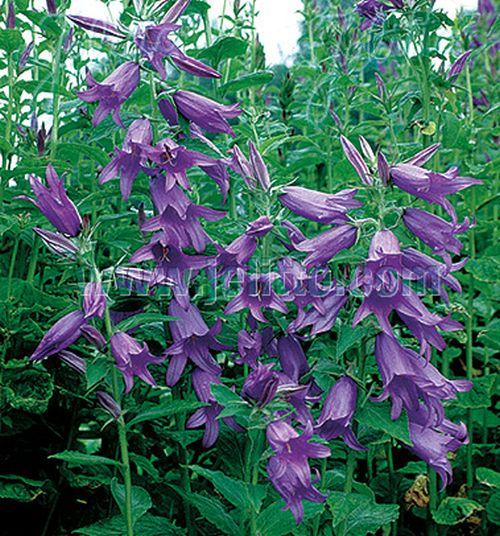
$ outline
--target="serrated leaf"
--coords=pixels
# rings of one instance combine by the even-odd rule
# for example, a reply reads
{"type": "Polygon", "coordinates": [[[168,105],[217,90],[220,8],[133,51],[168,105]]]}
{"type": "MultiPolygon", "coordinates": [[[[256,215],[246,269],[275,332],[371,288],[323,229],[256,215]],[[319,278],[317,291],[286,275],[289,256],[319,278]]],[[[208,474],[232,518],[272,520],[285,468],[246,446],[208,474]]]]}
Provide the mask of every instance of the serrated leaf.
{"type": "Polygon", "coordinates": [[[161,323],[176,320],[176,318],[158,313],[141,313],[125,319],[119,323],[115,328],[119,331],[128,331],[134,328],[151,324],[156,323],[161,323]]]}
{"type": "Polygon", "coordinates": [[[479,467],[476,471],[476,478],[480,483],[490,487],[496,488],[500,488],[500,473],[492,469],[485,467],[479,467]]]}
{"type": "Polygon", "coordinates": [[[456,406],[463,408],[470,409],[487,408],[491,406],[491,400],[493,389],[498,375],[492,375],[473,379],[473,387],[470,391],[458,393],[457,398],[456,406]]]}
{"type": "Polygon", "coordinates": [[[404,413],[396,420],[392,420],[390,415],[391,409],[389,403],[384,402],[382,403],[367,403],[361,410],[356,417],[359,424],[377,430],[382,431],[394,438],[408,445],[412,445],[409,433],[408,418],[404,413]]]}
{"type": "MultiPolygon", "coordinates": [[[[150,496],[146,490],[138,486],[132,486],[131,500],[132,504],[132,516],[134,523],[148,511],[152,506],[152,501],[150,496]]],[[[118,479],[114,478],[111,483],[111,492],[123,515],[125,515],[126,510],[125,501],[125,486],[119,483],[118,479]]]]}
{"type": "Polygon", "coordinates": [[[29,502],[35,499],[44,492],[42,488],[46,481],[33,480],[17,475],[0,475],[0,499],[7,499],[22,502],[29,502]]]}
{"type": "Polygon", "coordinates": [[[204,59],[206,58],[212,60],[213,65],[217,65],[224,59],[232,59],[245,54],[248,46],[248,42],[242,39],[232,36],[227,36],[219,39],[211,46],[200,52],[199,57],[204,59]]]}
{"type": "MultiPolygon", "coordinates": [[[[273,503],[261,512],[257,519],[257,524],[258,534],[262,536],[283,536],[296,533],[297,529],[297,524],[290,510],[284,510],[284,502],[281,500],[273,503]]],[[[304,500],[304,518],[303,523],[320,515],[324,508],[323,504],[312,503],[304,500]]]]}
{"type": "Polygon", "coordinates": [[[438,508],[432,515],[434,520],[441,525],[455,525],[464,521],[476,512],[485,509],[478,503],[470,499],[455,497],[447,497],[440,503],[438,508]]]}
{"type": "MultiPolygon", "coordinates": [[[[134,528],[138,536],[180,536],[186,534],[181,528],[177,527],[168,519],[147,514],[137,521],[134,528]]],[[[72,533],[84,536],[126,536],[127,532],[126,525],[123,516],[114,516],[114,517],[103,520],[88,526],[77,529],[72,533]]]]}
{"type": "Polygon", "coordinates": [[[362,536],[375,533],[384,526],[389,524],[397,520],[399,511],[399,506],[395,504],[378,504],[368,496],[354,493],[332,492],[329,497],[327,502],[332,512],[333,520],[333,524],[336,536],[362,536]]]}
{"type": "Polygon", "coordinates": [[[190,401],[169,399],[143,410],[127,423],[127,427],[131,427],[139,423],[172,416],[178,414],[191,412],[206,405],[204,403],[197,401],[190,401]]]}
{"type": "Polygon", "coordinates": [[[77,451],[70,451],[68,450],[48,456],[49,459],[54,459],[66,462],[70,467],[81,466],[87,466],[110,465],[120,468],[121,464],[117,461],[106,457],[95,455],[87,454],[77,451]]]}
{"type": "Polygon", "coordinates": [[[221,87],[221,90],[225,92],[231,91],[235,92],[254,87],[261,87],[269,83],[274,78],[274,73],[270,71],[259,71],[252,73],[243,75],[232,80],[221,87]]]}

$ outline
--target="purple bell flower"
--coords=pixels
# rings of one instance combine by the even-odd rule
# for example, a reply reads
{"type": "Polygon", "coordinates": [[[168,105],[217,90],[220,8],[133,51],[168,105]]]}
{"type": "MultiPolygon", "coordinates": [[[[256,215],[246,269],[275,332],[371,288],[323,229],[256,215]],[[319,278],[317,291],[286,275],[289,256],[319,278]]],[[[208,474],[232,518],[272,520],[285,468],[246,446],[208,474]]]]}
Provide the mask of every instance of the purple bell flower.
{"type": "Polygon", "coordinates": [[[384,333],[380,333],[376,338],[375,355],[382,379],[384,388],[382,394],[374,400],[381,401],[391,397],[392,402],[391,419],[397,419],[404,407],[408,413],[418,411],[422,402],[426,411],[427,419],[426,425],[438,425],[444,420],[444,412],[442,401],[456,398],[457,393],[467,391],[472,388],[472,383],[465,380],[447,380],[436,368],[417,353],[400,345],[396,339],[384,333]]]}
{"type": "Polygon", "coordinates": [[[192,122],[204,130],[213,133],[225,133],[234,136],[234,132],[227,120],[238,117],[242,112],[238,104],[227,106],[218,103],[212,100],[192,92],[179,90],[172,96],[179,112],[188,120],[192,122]]]}
{"type": "Polygon", "coordinates": [[[106,410],[115,420],[119,419],[121,415],[121,409],[119,405],[112,396],[107,393],[103,391],[96,391],[96,397],[98,401],[102,408],[106,410]]]}
{"type": "Polygon", "coordinates": [[[257,402],[258,407],[263,408],[273,400],[277,393],[279,385],[279,377],[277,373],[272,370],[274,364],[264,365],[259,362],[246,378],[241,392],[242,396],[249,398],[257,402]]]}
{"type": "Polygon", "coordinates": [[[32,51],[34,47],[34,41],[31,41],[25,48],[22,53],[19,59],[19,66],[20,70],[25,68],[32,51]]]}
{"type": "Polygon", "coordinates": [[[238,333],[238,352],[240,357],[234,360],[239,364],[247,364],[254,369],[257,365],[257,361],[264,351],[263,346],[263,340],[262,333],[258,331],[254,331],[250,333],[244,330],[240,330],[238,333]]]}
{"type": "Polygon", "coordinates": [[[251,315],[257,320],[264,322],[268,322],[263,314],[262,308],[270,308],[282,313],[287,314],[288,310],[286,305],[282,298],[276,294],[272,287],[273,283],[279,276],[277,273],[259,274],[248,274],[240,271],[242,278],[242,288],[240,294],[233,299],[226,307],[224,313],[227,315],[233,314],[246,308],[250,310],[251,315]]]}
{"type": "Polygon", "coordinates": [[[302,217],[319,223],[328,224],[339,224],[347,221],[346,215],[347,211],[361,207],[362,203],[358,201],[353,197],[357,194],[357,189],[349,189],[343,190],[335,194],[329,194],[305,188],[292,186],[284,187],[279,202],[296,214],[302,217]]]}
{"type": "Polygon", "coordinates": [[[156,382],[148,369],[149,365],[162,363],[164,359],[162,356],[156,357],[151,354],[146,343],[140,343],[125,332],[117,332],[111,338],[110,343],[111,351],[116,362],[117,367],[123,375],[125,386],[125,392],[127,393],[132,389],[134,382],[134,376],[138,377],[151,386],[157,386],[156,382]]]}
{"type": "Polygon", "coordinates": [[[462,72],[466,65],[473,51],[469,50],[458,57],[455,61],[450,67],[448,71],[446,76],[447,80],[455,81],[462,72]]]}
{"type": "Polygon", "coordinates": [[[53,252],[59,255],[73,257],[75,257],[78,252],[78,248],[71,240],[58,233],[54,233],[34,226],[33,230],[41,239],[46,246],[53,252]]]}
{"type": "Polygon", "coordinates": [[[407,228],[418,238],[430,247],[435,254],[439,255],[444,259],[447,266],[451,266],[451,258],[448,252],[459,255],[463,247],[462,243],[454,235],[465,233],[472,225],[467,217],[461,224],[455,222],[449,222],[437,216],[422,210],[413,208],[407,208],[403,216],[403,220],[407,228]]]}
{"type": "Polygon", "coordinates": [[[47,187],[37,178],[33,175],[30,176],[30,184],[36,199],[25,196],[19,196],[20,199],[24,199],[33,203],[56,228],[61,233],[71,236],[76,236],[80,233],[82,225],[82,219],[74,203],[70,200],[64,187],[64,181],[60,179],[52,165],[48,165],[46,169],[46,175],[47,187]]]}
{"type": "Polygon", "coordinates": [[[279,420],[267,425],[267,439],[275,454],[269,460],[267,470],[269,478],[286,503],[286,509],[290,509],[298,525],[302,521],[304,512],[303,500],[319,503],[326,501],[326,496],[322,494],[313,486],[310,467],[308,462],[309,458],[325,458],[330,456],[331,452],[329,448],[318,443],[309,442],[312,436],[312,424],[307,425],[301,436],[292,426],[285,422],[279,420]]]}
{"type": "Polygon", "coordinates": [[[47,9],[48,13],[52,14],[56,14],[57,12],[57,5],[55,0],[48,0],[46,1],[47,9]]]}
{"type": "Polygon", "coordinates": [[[91,282],[86,285],[84,289],[83,308],[86,319],[96,317],[102,318],[106,308],[106,297],[100,283],[96,282],[91,282]]]}
{"type": "Polygon", "coordinates": [[[355,382],[351,378],[344,376],[338,380],[330,390],[326,398],[314,430],[320,437],[328,441],[338,437],[342,437],[346,444],[352,449],[361,451],[366,450],[364,446],[360,444],[352,430],[352,421],[356,409],[357,393],[357,387],[355,382]]]}
{"type": "Polygon", "coordinates": [[[174,43],[169,37],[169,34],[179,29],[179,25],[169,22],[163,22],[158,25],[140,25],[135,36],[135,43],[142,54],[154,67],[164,80],[167,75],[164,63],[164,58],[169,57],[178,68],[196,76],[203,77],[220,78],[221,75],[217,71],[201,62],[184,54],[174,43]]]}
{"type": "Polygon", "coordinates": [[[67,350],[63,350],[57,354],[57,357],[81,375],[85,375],[86,371],[86,361],[82,358],[71,352],[67,350]]]}
{"type": "Polygon", "coordinates": [[[352,143],[348,139],[341,135],[341,144],[346,157],[354,168],[358,175],[361,179],[364,184],[369,185],[373,184],[373,179],[371,175],[368,167],[361,155],[352,143]]]}
{"type": "Polygon", "coordinates": [[[271,187],[271,182],[268,170],[266,165],[261,155],[251,140],[248,143],[249,148],[249,152],[250,162],[253,172],[254,176],[261,187],[263,191],[268,192],[271,187]]]}
{"type": "Polygon", "coordinates": [[[428,427],[425,412],[420,411],[411,411],[409,415],[409,426],[410,438],[413,444],[409,450],[435,470],[442,480],[442,490],[452,481],[452,467],[449,459],[448,454],[457,450],[463,445],[468,443],[468,438],[467,429],[464,423],[457,424],[445,419],[437,426],[428,427]]]}
{"type": "Polygon", "coordinates": [[[89,72],[87,76],[88,89],[77,93],[78,97],[82,100],[88,103],[99,102],[92,119],[93,126],[98,126],[111,112],[114,122],[120,127],[125,128],[120,115],[120,109],[123,104],[135,90],[140,80],[140,72],[139,65],[132,61],[128,61],[119,66],[116,70],[100,83],[95,80],[89,72]]]}
{"type": "Polygon", "coordinates": [[[74,23],[84,29],[97,33],[108,36],[115,37],[120,39],[124,39],[128,36],[117,27],[111,23],[88,17],[84,16],[74,15],[67,15],[67,18],[74,23]]]}
{"type": "Polygon", "coordinates": [[[346,224],[331,229],[311,239],[304,240],[294,246],[298,251],[310,253],[304,260],[304,267],[309,268],[316,266],[321,266],[325,264],[338,254],[342,250],[351,248],[356,242],[358,233],[358,229],[351,225],[346,224]]]}
{"type": "Polygon", "coordinates": [[[293,335],[286,335],[278,339],[277,347],[280,364],[284,374],[297,384],[303,375],[308,373],[310,369],[303,349],[298,338],[293,335]]]}
{"type": "Polygon", "coordinates": [[[183,14],[189,5],[191,0],[177,0],[170,8],[164,17],[161,23],[173,23],[177,21],[179,17],[183,14]]]}
{"type": "Polygon", "coordinates": [[[178,382],[189,359],[199,368],[210,374],[220,374],[221,368],[211,354],[211,350],[221,351],[230,349],[216,340],[216,336],[220,333],[222,324],[220,319],[209,329],[196,306],[190,303],[186,308],[182,306],[176,301],[172,300],[168,309],[169,316],[177,318],[169,323],[173,339],[173,345],[168,348],[165,354],[171,356],[166,378],[167,386],[173,386],[178,382]]]}
{"type": "Polygon", "coordinates": [[[66,315],[57,321],[46,333],[30,358],[30,361],[39,361],[66,349],[79,339],[82,334],[82,328],[87,322],[82,311],[76,310],[66,315]]]}
{"type": "Polygon", "coordinates": [[[9,1],[7,11],[7,19],[6,23],[7,29],[15,29],[16,25],[16,20],[15,5],[13,1],[9,1]]]}
{"type": "Polygon", "coordinates": [[[146,119],[134,120],[130,126],[125,137],[123,144],[122,149],[115,148],[115,154],[109,163],[101,172],[99,176],[99,182],[103,184],[118,176],[120,177],[120,187],[122,195],[125,200],[129,198],[134,181],[144,165],[146,164],[148,154],[147,150],[152,141],[152,134],[150,122],[146,119]]]}

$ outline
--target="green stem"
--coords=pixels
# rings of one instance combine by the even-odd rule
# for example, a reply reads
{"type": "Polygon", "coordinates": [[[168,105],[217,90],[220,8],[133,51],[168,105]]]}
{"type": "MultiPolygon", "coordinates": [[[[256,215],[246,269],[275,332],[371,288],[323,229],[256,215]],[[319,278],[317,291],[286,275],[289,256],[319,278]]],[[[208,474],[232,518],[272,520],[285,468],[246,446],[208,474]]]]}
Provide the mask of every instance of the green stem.
{"type": "MultiPolygon", "coordinates": [[[[327,463],[328,459],[324,457],[321,461],[320,478],[320,487],[321,491],[326,491],[327,469],[327,463]]],[[[321,519],[321,514],[315,517],[313,531],[314,536],[318,536],[319,532],[321,519]]]]}
{"type": "Polygon", "coordinates": [[[50,156],[51,160],[55,158],[58,140],[59,130],[59,120],[60,90],[59,86],[60,80],[61,55],[63,46],[64,32],[61,31],[61,35],[57,43],[53,58],[53,83],[52,87],[53,99],[53,121],[51,133],[50,156]]]}
{"type": "Polygon", "coordinates": [[[428,479],[429,499],[428,516],[427,520],[428,528],[428,536],[436,536],[438,533],[436,525],[432,517],[432,513],[435,512],[438,506],[437,476],[434,470],[430,467],[428,467],[428,479]]]}
{"type": "Polygon", "coordinates": [[[313,23],[314,11],[314,6],[310,2],[308,11],[307,22],[308,35],[310,50],[310,60],[312,64],[316,63],[314,44],[314,27],[313,23]]]}
{"type": "MultiPolygon", "coordinates": [[[[391,497],[391,501],[395,503],[397,498],[395,487],[395,479],[394,475],[395,473],[394,469],[393,450],[392,441],[386,445],[386,449],[387,463],[388,467],[390,492],[391,497]]],[[[393,536],[397,536],[397,522],[393,522],[391,525],[391,533],[393,536]]]]}
{"type": "Polygon", "coordinates": [[[349,449],[348,458],[347,457],[346,477],[344,487],[344,493],[351,493],[353,488],[354,477],[354,473],[356,468],[356,457],[355,452],[351,449],[349,449]]]}
{"type": "Polygon", "coordinates": [[[19,238],[16,238],[14,244],[9,266],[7,285],[7,301],[9,301],[11,296],[12,288],[12,282],[19,248],[20,242],[19,238]]]}
{"type": "Polygon", "coordinates": [[[29,263],[26,280],[28,283],[32,285],[34,280],[37,265],[39,254],[39,238],[35,235],[29,263]]]}

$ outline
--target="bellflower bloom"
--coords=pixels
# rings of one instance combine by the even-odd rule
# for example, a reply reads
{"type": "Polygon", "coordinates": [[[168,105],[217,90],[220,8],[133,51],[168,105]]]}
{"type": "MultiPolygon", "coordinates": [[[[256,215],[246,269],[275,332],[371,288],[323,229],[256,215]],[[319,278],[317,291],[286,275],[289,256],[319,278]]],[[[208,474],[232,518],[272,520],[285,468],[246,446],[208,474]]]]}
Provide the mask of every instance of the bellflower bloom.
{"type": "Polygon", "coordinates": [[[264,365],[259,362],[246,378],[241,392],[242,396],[249,398],[257,402],[259,407],[263,408],[273,400],[277,393],[279,384],[279,377],[277,373],[272,370],[274,364],[264,365]]]}
{"type": "Polygon", "coordinates": [[[59,255],[73,257],[78,253],[78,248],[73,242],[59,233],[55,233],[36,227],[32,229],[41,239],[46,246],[53,252],[59,255]]]}
{"type": "Polygon", "coordinates": [[[270,190],[271,186],[271,182],[268,170],[266,165],[261,155],[257,149],[252,141],[249,141],[249,151],[250,163],[252,167],[255,177],[260,185],[262,190],[266,192],[270,190]]]}
{"type": "Polygon", "coordinates": [[[189,5],[191,0],[177,0],[171,7],[168,11],[164,17],[162,21],[164,23],[168,22],[173,23],[177,21],[179,17],[183,14],[189,5]]]}
{"type": "Polygon", "coordinates": [[[125,200],[129,198],[134,181],[144,165],[146,164],[148,154],[147,150],[152,141],[152,134],[150,122],[146,119],[137,119],[131,124],[128,130],[123,143],[122,149],[115,148],[115,153],[109,164],[102,170],[99,176],[99,182],[103,184],[118,176],[120,177],[120,187],[122,195],[125,200]]]}
{"type": "Polygon", "coordinates": [[[120,418],[121,414],[121,409],[119,405],[112,396],[107,393],[103,391],[96,391],[96,397],[98,401],[102,408],[106,410],[115,420],[120,418]]]}
{"type": "Polygon", "coordinates": [[[463,70],[466,66],[469,59],[473,51],[468,50],[457,58],[454,63],[450,67],[446,75],[447,80],[455,81],[456,78],[461,74],[463,70]]]}
{"type": "Polygon", "coordinates": [[[445,196],[454,194],[467,188],[474,185],[482,184],[482,181],[468,177],[462,177],[458,175],[458,170],[455,166],[444,173],[436,173],[424,169],[416,165],[408,164],[400,164],[391,168],[390,174],[393,182],[400,189],[431,204],[436,204],[444,208],[453,219],[456,220],[455,208],[445,196]]]}
{"type": "Polygon", "coordinates": [[[333,228],[311,239],[304,240],[294,246],[298,251],[310,253],[304,260],[304,266],[307,268],[324,265],[334,257],[342,250],[351,248],[355,244],[357,237],[358,229],[351,225],[343,225],[333,228]]]}
{"type": "Polygon", "coordinates": [[[422,210],[413,208],[407,208],[403,216],[403,220],[407,228],[418,238],[430,247],[435,254],[439,255],[444,259],[447,266],[451,266],[451,258],[448,252],[459,255],[464,245],[454,236],[466,232],[472,225],[467,217],[461,224],[454,222],[449,222],[437,216],[422,210]]]}
{"type": "Polygon", "coordinates": [[[283,421],[275,421],[268,425],[266,434],[269,443],[275,454],[269,460],[267,470],[269,478],[286,503],[286,509],[290,509],[297,523],[301,523],[304,513],[303,500],[319,503],[326,501],[326,497],[313,486],[310,467],[308,462],[309,458],[327,458],[331,453],[329,448],[318,443],[309,442],[312,436],[312,425],[308,424],[301,435],[289,424],[283,421]]]}
{"type": "Polygon", "coordinates": [[[356,148],[348,139],[341,135],[341,144],[346,157],[354,168],[358,175],[361,179],[364,184],[371,185],[373,182],[373,180],[368,167],[361,155],[356,148]]]}
{"type": "Polygon", "coordinates": [[[212,100],[192,92],[179,90],[172,96],[179,112],[188,120],[192,122],[204,130],[213,133],[224,133],[233,136],[235,135],[227,120],[238,117],[242,112],[238,104],[227,106],[218,103],[212,100]]]}
{"type": "Polygon", "coordinates": [[[230,279],[238,269],[246,267],[245,266],[254,254],[258,244],[258,239],[266,235],[273,229],[273,225],[267,216],[262,216],[248,224],[244,233],[238,237],[226,247],[218,246],[217,265],[221,267],[222,271],[227,273],[226,283],[228,283],[230,279]]]}
{"type": "Polygon", "coordinates": [[[87,284],[84,289],[83,308],[86,319],[96,317],[102,318],[106,307],[106,297],[100,283],[93,282],[87,284]]]}
{"type": "Polygon", "coordinates": [[[153,66],[164,80],[167,75],[164,63],[164,58],[170,57],[174,64],[182,70],[199,77],[205,77],[220,78],[221,75],[217,71],[201,62],[184,54],[174,43],[168,35],[181,27],[179,25],[169,22],[163,22],[158,25],[140,25],[135,36],[135,43],[142,54],[153,66]]]}
{"type": "Polygon", "coordinates": [[[56,14],[57,12],[57,7],[56,0],[47,0],[46,3],[47,7],[47,11],[51,14],[56,14]]]}
{"type": "Polygon", "coordinates": [[[127,36],[117,27],[111,23],[88,17],[84,16],[74,15],[67,15],[67,18],[74,23],[84,29],[97,33],[108,36],[115,37],[121,39],[125,39],[127,36]]]}
{"type": "Polygon", "coordinates": [[[330,390],[325,400],[321,413],[314,430],[320,437],[328,441],[338,437],[342,437],[346,444],[351,448],[355,450],[367,450],[358,441],[352,430],[352,421],[356,409],[357,393],[357,387],[355,382],[351,378],[344,376],[338,380],[330,390]]]}
{"type": "Polygon", "coordinates": [[[469,441],[466,427],[464,423],[456,424],[446,419],[436,426],[429,427],[427,422],[425,413],[421,411],[411,411],[409,414],[409,426],[410,438],[413,444],[411,447],[407,447],[409,450],[435,470],[442,480],[442,488],[444,489],[452,480],[452,466],[447,454],[454,452],[469,441]]]}
{"type": "Polygon", "coordinates": [[[282,189],[282,193],[279,198],[282,205],[301,217],[320,223],[327,224],[336,224],[343,223],[347,221],[346,213],[350,210],[358,208],[362,206],[361,202],[357,201],[354,197],[357,193],[357,189],[349,189],[343,190],[335,194],[329,194],[301,187],[289,186],[282,189]]]}
{"type": "Polygon", "coordinates": [[[472,383],[465,380],[448,380],[430,363],[415,352],[400,345],[395,338],[384,333],[380,333],[376,338],[375,355],[382,379],[384,388],[382,394],[374,400],[381,401],[391,397],[392,402],[391,419],[397,419],[400,415],[403,408],[408,412],[414,412],[419,410],[421,401],[423,402],[427,416],[427,425],[440,424],[444,418],[444,412],[442,401],[456,398],[457,393],[468,391],[472,388],[472,383]]]}
{"type": "Polygon", "coordinates": [[[233,314],[246,308],[250,310],[251,315],[257,320],[263,322],[267,322],[261,308],[271,308],[286,315],[288,311],[287,307],[282,298],[276,294],[272,287],[273,283],[279,276],[277,273],[259,274],[248,274],[240,272],[243,278],[241,291],[226,307],[224,313],[227,315],[233,314]]]}
{"type": "Polygon", "coordinates": [[[166,384],[171,387],[178,382],[189,359],[200,369],[211,374],[217,374],[221,373],[221,368],[211,354],[211,350],[221,351],[229,348],[217,341],[216,336],[220,333],[222,325],[221,320],[217,320],[213,327],[209,329],[196,306],[190,303],[185,309],[176,300],[172,300],[168,309],[169,315],[176,318],[169,323],[174,343],[167,350],[164,354],[172,356],[167,371],[166,384]]]}
{"type": "Polygon", "coordinates": [[[15,29],[16,25],[16,20],[15,5],[13,1],[9,1],[8,5],[7,14],[7,22],[6,20],[7,29],[15,29]]]}
{"type": "Polygon", "coordinates": [[[79,339],[82,334],[82,328],[87,322],[82,311],[76,310],[64,316],[55,323],[46,333],[30,358],[30,361],[39,361],[66,349],[79,339]]]}
{"type": "Polygon", "coordinates": [[[132,389],[134,382],[134,376],[138,377],[151,386],[157,386],[156,382],[148,369],[148,365],[163,363],[164,357],[156,357],[151,354],[146,343],[140,343],[125,332],[117,332],[111,337],[110,344],[112,354],[115,359],[117,367],[121,372],[123,376],[125,384],[125,392],[127,393],[132,389]]]}
{"type": "Polygon", "coordinates": [[[124,128],[124,125],[120,116],[120,109],[123,104],[135,90],[140,80],[140,74],[139,65],[132,61],[128,61],[119,66],[114,72],[101,82],[96,82],[89,72],[87,79],[89,89],[76,93],[80,99],[88,103],[99,102],[92,119],[93,126],[97,126],[111,113],[114,121],[117,125],[124,128]]]}
{"type": "Polygon", "coordinates": [[[20,69],[24,69],[34,47],[34,41],[31,41],[25,48],[21,55],[19,59],[19,67],[20,69]]]}
{"type": "Polygon", "coordinates": [[[264,351],[263,346],[263,340],[262,333],[258,331],[248,332],[244,330],[240,330],[238,333],[238,351],[240,358],[234,360],[239,364],[247,364],[254,369],[257,365],[257,359],[261,356],[264,351]]]}
{"type": "Polygon", "coordinates": [[[81,375],[85,375],[86,371],[86,361],[82,358],[71,352],[67,350],[63,350],[57,354],[57,357],[81,375]]]}
{"type": "Polygon", "coordinates": [[[308,373],[310,369],[303,349],[298,338],[293,335],[286,335],[278,339],[277,347],[280,364],[285,375],[296,383],[298,383],[302,376],[308,373]]]}
{"type": "MultiPolygon", "coordinates": [[[[210,448],[216,441],[218,437],[220,428],[220,421],[218,417],[223,408],[216,400],[211,391],[211,385],[221,383],[219,376],[209,372],[199,369],[195,369],[192,374],[192,383],[198,400],[207,404],[207,406],[197,409],[186,422],[186,429],[194,428],[205,427],[202,445],[206,448],[210,448]]],[[[222,420],[235,431],[243,431],[233,418],[223,418],[222,420]]]]}
{"type": "Polygon", "coordinates": [[[30,184],[36,199],[25,196],[19,196],[20,199],[24,199],[33,203],[56,228],[60,232],[70,236],[76,236],[80,233],[82,225],[82,220],[78,211],[74,203],[70,200],[64,187],[64,180],[60,179],[52,165],[46,167],[46,175],[47,187],[39,179],[32,175],[30,177],[30,184]]]}

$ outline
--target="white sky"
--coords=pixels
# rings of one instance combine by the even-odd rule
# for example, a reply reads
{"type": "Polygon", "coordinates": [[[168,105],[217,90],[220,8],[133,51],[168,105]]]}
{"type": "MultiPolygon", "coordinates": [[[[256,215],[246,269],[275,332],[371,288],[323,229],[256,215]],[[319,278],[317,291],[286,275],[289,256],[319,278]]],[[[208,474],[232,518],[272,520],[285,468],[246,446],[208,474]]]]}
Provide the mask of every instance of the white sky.
{"type": "MultiPolygon", "coordinates": [[[[289,60],[297,48],[297,42],[300,36],[300,26],[301,16],[298,11],[302,8],[302,0],[257,0],[258,15],[256,21],[257,30],[266,52],[267,63],[273,64],[289,60]]],[[[114,19],[121,8],[121,2],[114,0],[108,3],[109,8],[99,0],[73,0],[71,6],[70,13],[106,19],[114,19]]],[[[445,9],[452,16],[463,7],[470,9],[477,7],[477,0],[436,0],[436,7],[445,9]]],[[[211,5],[210,15],[213,19],[218,17],[221,13],[224,0],[207,0],[211,5]]],[[[227,5],[232,6],[232,0],[227,0],[227,5]]],[[[40,0],[41,5],[46,3],[40,0]]]]}

